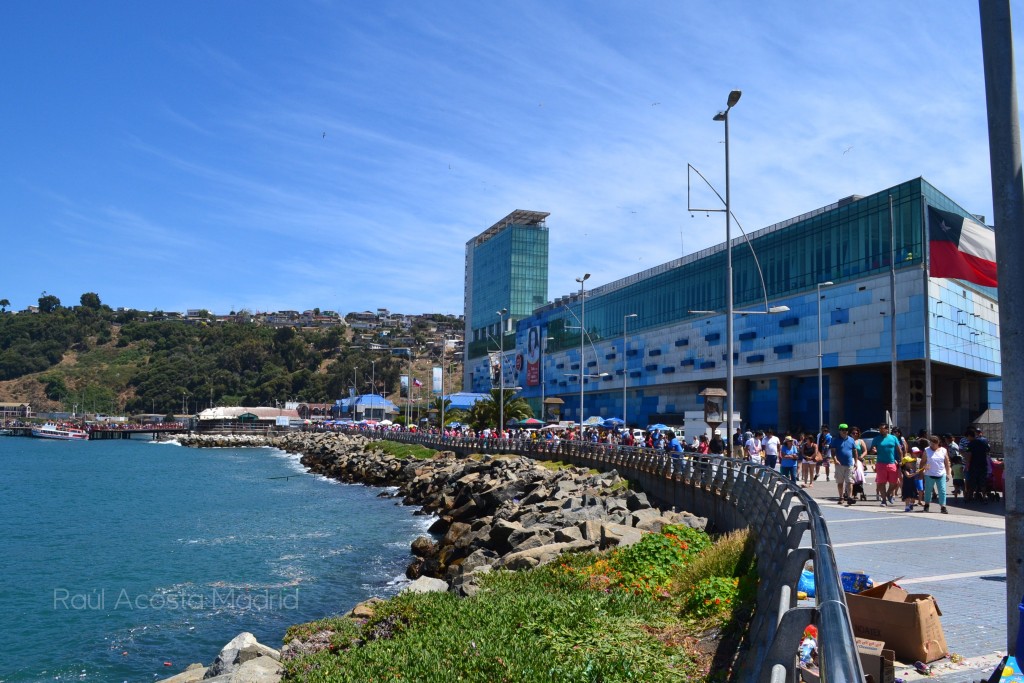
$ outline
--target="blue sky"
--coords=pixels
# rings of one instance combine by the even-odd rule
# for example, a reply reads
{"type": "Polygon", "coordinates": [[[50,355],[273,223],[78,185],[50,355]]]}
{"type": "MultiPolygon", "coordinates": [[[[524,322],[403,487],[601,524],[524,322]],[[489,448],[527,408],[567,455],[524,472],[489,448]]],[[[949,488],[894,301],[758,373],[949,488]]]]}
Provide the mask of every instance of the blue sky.
{"type": "Polygon", "coordinates": [[[85,292],[98,292],[105,304],[149,310],[363,310],[380,306],[403,312],[462,312],[464,242],[514,209],[549,211],[551,298],[573,291],[583,271],[595,287],[724,240],[724,215],[687,212],[687,163],[693,164],[724,194],[724,133],[712,118],[735,87],[744,95],[730,116],[732,202],[739,221],[749,232],[855,194],[868,194],[922,175],[970,211],[992,217],[984,88],[977,3],[957,0],[778,2],[676,0],[672,2],[262,2],[84,2],[35,0],[0,4],[0,54],[5,74],[0,102],[0,295],[18,309],[34,303],[44,290],[71,305],[85,292]]]}

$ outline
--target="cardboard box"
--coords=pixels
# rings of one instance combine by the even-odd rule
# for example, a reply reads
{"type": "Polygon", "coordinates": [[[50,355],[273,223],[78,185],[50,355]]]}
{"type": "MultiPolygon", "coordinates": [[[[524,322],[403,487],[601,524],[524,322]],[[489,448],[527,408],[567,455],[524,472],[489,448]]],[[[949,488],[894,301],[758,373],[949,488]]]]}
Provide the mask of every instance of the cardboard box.
{"type": "Polygon", "coordinates": [[[949,654],[940,619],[941,613],[933,596],[925,594],[909,594],[892,580],[857,594],[847,593],[846,598],[855,636],[883,642],[901,662],[912,663],[916,661],[931,662],[949,654]]]}
{"type": "Polygon", "coordinates": [[[873,683],[894,683],[895,679],[894,661],[895,657],[893,650],[884,648],[885,642],[856,637],[855,641],[862,666],[865,676],[870,676],[873,683]]]}

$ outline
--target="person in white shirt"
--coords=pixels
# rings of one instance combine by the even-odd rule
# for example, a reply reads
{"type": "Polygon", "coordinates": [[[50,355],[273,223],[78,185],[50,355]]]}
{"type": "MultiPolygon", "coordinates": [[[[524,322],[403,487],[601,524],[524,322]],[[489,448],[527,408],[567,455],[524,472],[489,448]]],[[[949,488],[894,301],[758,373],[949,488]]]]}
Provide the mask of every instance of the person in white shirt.
{"type": "Polygon", "coordinates": [[[745,442],[745,447],[747,460],[759,464],[763,464],[763,460],[762,451],[763,451],[762,442],[763,432],[758,432],[745,442]]]}
{"type": "Polygon", "coordinates": [[[948,514],[946,504],[947,483],[951,477],[951,462],[946,448],[941,445],[940,437],[933,435],[929,437],[929,445],[925,450],[920,461],[920,468],[925,476],[925,501],[922,512],[928,512],[933,493],[933,489],[937,488],[941,514],[948,514]]]}
{"type": "Polygon", "coordinates": [[[764,464],[768,467],[774,469],[778,461],[779,451],[781,443],[778,437],[769,428],[762,442],[764,460],[764,464]]]}

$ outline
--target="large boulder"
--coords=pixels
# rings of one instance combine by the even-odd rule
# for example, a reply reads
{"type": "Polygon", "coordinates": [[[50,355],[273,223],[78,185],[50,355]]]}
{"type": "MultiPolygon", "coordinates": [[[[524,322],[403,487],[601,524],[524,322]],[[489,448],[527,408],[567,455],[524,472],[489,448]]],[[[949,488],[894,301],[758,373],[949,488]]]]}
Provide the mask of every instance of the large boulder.
{"type": "Polygon", "coordinates": [[[243,662],[231,672],[205,679],[214,683],[279,683],[282,679],[284,668],[277,660],[267,657],[260,657],[243,662]]]}
{"type": "Polygon", "coordinates": [[[593,550],[595,546],[593,542],[585,540],[561,543],[553,543],[505,555],[497,562],[497,566],[513,570],[533,568],[541,564],[545,564],[554,560],[563,552],[579,552],[593,550]]]}
{"type": "Polygon", "coordinates": [[[276,661],[281,657],[278,651],[261,644],[257,641],[254,635],[248,632],[243,632],[237,636],[224,646],[204,675],[204,680],[210,680],[234,672],[243,664],[253,659],[264,658],[276,661]]]}
{"type": "Polygon", "coordinates": [[[642,535],[641,531],[630,526],[609,523],[601,526],[601,531],[600,548],[603,550],[615,547],[625,547],[636,543],[641,539],[642,535]]]}
{"type": "Polygon", "coordinates": [[[422,576],[404,588],[401,592],[421,593],[438,592],[443,592],[447,591],[449,587],[447,582],[442,579],[422,576]]]}

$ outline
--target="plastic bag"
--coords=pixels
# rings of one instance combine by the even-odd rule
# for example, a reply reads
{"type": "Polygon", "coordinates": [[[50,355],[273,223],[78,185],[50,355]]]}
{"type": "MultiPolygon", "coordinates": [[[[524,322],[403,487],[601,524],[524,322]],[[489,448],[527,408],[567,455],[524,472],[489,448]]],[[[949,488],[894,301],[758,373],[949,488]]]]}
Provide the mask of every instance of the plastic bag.
{"type": "Polygon", "coordinates": [[[841,572],[840,576],[843,590],[850,593],[859,593],[873,587],[873,582],[870,576],[862,572],[841,572]]]}
{"type": "Polygon", "coordinates": [[[809,597],[815,597],[815,592],[814,575],[812,570],[803,569],[798,583],[797,590],[805,593],[809,597]]]}

